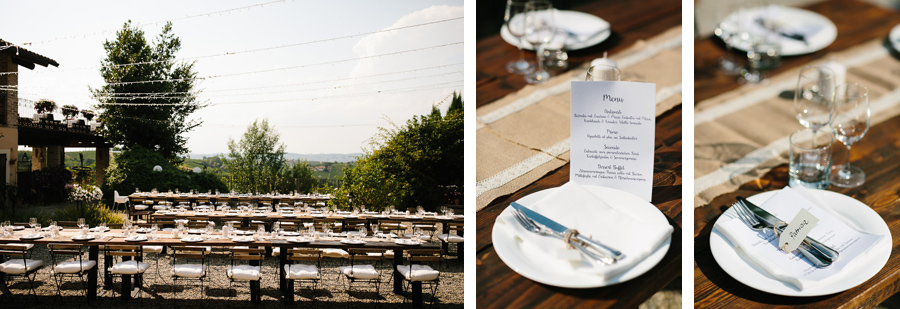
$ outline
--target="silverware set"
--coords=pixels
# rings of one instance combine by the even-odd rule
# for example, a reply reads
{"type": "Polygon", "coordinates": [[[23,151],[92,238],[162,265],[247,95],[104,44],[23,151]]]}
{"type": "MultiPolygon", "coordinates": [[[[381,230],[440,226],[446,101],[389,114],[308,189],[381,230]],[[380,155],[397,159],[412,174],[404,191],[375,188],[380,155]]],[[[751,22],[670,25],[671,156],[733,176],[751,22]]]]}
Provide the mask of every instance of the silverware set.
{"type": "Polygon", "coordinates": [[[510,204],[513,208],[513,213],[518,222],[528,231],[544,236],[550,236],[565,241],[570,245],[580,251],[590,262],[596,266],[600,266],[612,264],[624,258],[624,254],[578,233],[574,230],[566,227],[542,215],[515,202],[510,204]]]}

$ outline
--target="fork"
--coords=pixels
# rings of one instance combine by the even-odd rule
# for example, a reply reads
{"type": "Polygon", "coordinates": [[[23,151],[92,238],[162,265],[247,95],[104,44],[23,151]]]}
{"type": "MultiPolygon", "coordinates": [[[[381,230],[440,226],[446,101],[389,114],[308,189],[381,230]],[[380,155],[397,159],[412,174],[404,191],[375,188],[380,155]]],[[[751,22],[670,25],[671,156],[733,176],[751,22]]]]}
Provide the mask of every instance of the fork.
{"type": "MultiPolygon", "coordinates": [[[[513,210],[514,216],[525,229],[531,232],[547,236],[552,236],[559,239],[564,239],[564,237],[553,231],[542,227],[529,218],[519,210],[513,210]]],[[[610,257],[601,255],[589,250],[577,242],[570,242],[571,245],[576,248],[592,262],[597,266],[602,266],[614,263],[614,259],[610,257]]]]}
{"type": "MultiPolygon", "coordinates": [[[[798,249],[800,253],[816,266],[820,268],[824,268],[830,266],[833,262],[833,260],[825,254],[817,249],[804,239],[798,249]]],[[[739,202],[737,202],[732,205],[740,220],[754,230],[759,231],[769,228],[769,225],[758,220],[755,215],[743,204],[739,202]]]]}

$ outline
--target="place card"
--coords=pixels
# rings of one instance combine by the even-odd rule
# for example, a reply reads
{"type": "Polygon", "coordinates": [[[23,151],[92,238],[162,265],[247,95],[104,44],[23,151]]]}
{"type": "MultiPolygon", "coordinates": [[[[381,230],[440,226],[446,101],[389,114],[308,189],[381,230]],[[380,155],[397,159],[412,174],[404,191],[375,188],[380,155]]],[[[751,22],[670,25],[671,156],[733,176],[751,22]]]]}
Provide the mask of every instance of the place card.
{"type": "Polygon", "coordinates": [[[603,81],[574,81],[571,86],[571,157],[570,180],[582,185],[594,185],[615,188],[632,193],[648,201],[651,201],[654,157],[656,85],[648,83],[603,81]]]}

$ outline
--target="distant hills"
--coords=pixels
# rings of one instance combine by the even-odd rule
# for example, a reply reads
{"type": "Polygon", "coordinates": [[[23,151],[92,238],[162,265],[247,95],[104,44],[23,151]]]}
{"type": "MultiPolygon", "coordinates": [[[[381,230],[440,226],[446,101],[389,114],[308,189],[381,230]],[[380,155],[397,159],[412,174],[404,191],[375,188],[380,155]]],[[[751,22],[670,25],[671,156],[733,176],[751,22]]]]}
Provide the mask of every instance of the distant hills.
{"type": "MultiPolygon", "coordinates": [[[[307,154],[285,153],[285,158],[289,160],[301,160],[323,162],[351,162],[355,161],[357,157],[362,155],[361,153],[339,154],[334,154],[330,153],[326,154],[307,154]]],[[[190,159],[202,159],[205,157],[211,157],[223,154],[222,153],[204,154],[195,154],[193,153],[188,155],[190,159]]]]}

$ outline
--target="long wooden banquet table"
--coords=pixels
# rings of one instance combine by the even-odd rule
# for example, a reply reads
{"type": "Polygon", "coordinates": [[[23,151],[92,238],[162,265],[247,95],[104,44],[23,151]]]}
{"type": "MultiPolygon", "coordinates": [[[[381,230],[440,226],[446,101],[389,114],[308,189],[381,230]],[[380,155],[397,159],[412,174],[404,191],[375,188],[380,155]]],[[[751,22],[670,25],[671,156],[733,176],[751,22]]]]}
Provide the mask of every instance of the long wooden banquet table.
{"type": "MultiPolygon", "coordinates": [[[[756,179],[736,183],[737,189],[710,197],[708,203],[699,203],[694,210],[694,246],[695,250],[694,279],[695,307],[728,308],[868,308],[876,306],[900,290],[900,249],[900,215],[896,210],[900,203],[900,182],[896,181],[900,173],[900,116],[883,116],[887,118],[872,126],[866,136],[852,146],[852,163],[866,172],[866,183],[856,188],[842,188],[831,186],[829,190],[849,196],[867,205],[883,218],[890,229],[893,240],[891,254],[886,264],[875,276],[856,287],[830,295],[811,297],[793,297],[771,294],[754,289],[729,276],[716,261],[711,251],[710,239],[714,223],[738,196],[748,196],[785,187],[788,181],[788,168],[786,164],[778,164],[769,169],[762,170],[756,179]]],[[[828,17],[836,24],[838,32],[837,40],[822,51],[800,56],[783,58],[781,67],[774,71],[772,76],[799,68],[813,61],[828,57],[832,53],[850,53],[866,42],[873,42],[876,51],[881,39],[885,41],[892,28],[900,23],[900,12],[853,0],[840,0],[816,3],[804,8],[828,17]]],[[[720,41],[714,38],[704,38],[695,41],[695,98],[700,109],[706,108],[702,102],[740,87],[731,76],[727,76],[718,71],[715,60],[725,54],[720,41]]],[[[885,66],[896,75],[897,59],[896,52],[883,45],[884,63],[848,69],[848,74],[862,75],[885,66]]],[[[834,162],[843,164],[847,155],[843,146],[836,146],[834,162]]],[[[897,85],[892,79],[888,85],[897,85]]],[[[869,102],[879,100],[873,96],[869,102]]],[[[873,112],[873,118],[880,116],[873,112]]]]}
{"type": "MultiPolygon", "coordinates": [[[[496,218],[510,203],[530,194],[549,188],[559,187],[569,181],[570,164],[566,163],[512,193],[493,199],[477,212],[477,251],[476,255],[477,305],[485,308],[502,307],[637,307],[681,275],[682,240],[681,233],[682,198],[681,193],[681,135],[682,111],[680,103],[656,118],[654,165],[654,187],[651,201],[668,219],[674,230],[670,249],[659,263],[646,273],[629,281],[606,287],[586,289],[565,289],[537,283],[518,274],[500,260],[494,249],[491,235],[496,218]]],[[[601,17],[611,24],[612,33],[609,39],[595,46],[581,50],[568,52],[569,68],[576,68],[608,52],[612,55],[634,46],[636,42],[648,39],[681,25],[681,1],[652,0],[643,1],[605,0],[592,2],[572,9],[601,17]]],[[[498,34],[477,41],[477,107],[487,106],[528,86],[521,75],[507,73],[505,64],[518,56],[517,49],[503,40],[498,34]]],[[[526,52],[526,58],[533,59],[534,53],[526,52]]],[[[495,18],[502,19],[502,14],[495,18]]]]}
{"type": "Polygon", "coordinates": [[[224,202],[231,203],[243,202],[252,203],[260,203],[260,201],[270,201],[274,205],[282,202],[291,205],[297,202],[311,203],[322,202],[330,200],[330,196],[313,194],[305,195],[291,195],[281,194],[259,195],[233,194],[213,194],[191,193],[190,194],[165,192],[157,193],[141,192],[128,195],[129,200],[133,203],[146,200],[176,202],[177,201],[185,201],[191,203],[195,203],[199,200],[208,200],[212,203],[224,202]]]}
{"type": "MultiPolygon", "coordinates": [[[[20,240],[20,236],[29,233],[30,229],[26,228],[9,237],[0,237],[0,244],[25,244],[46,245],[52,243],[70,243],[83,244],[89,247],[88,254],[89,260],[99,261],[99,246],[112,245],[171,246],[199,246],[222,247],[249,246],[270,248],[275,247],[280,247],[278,272],[280,280],[279,287],[286,302],[290,303],[294,301],[293,282],[285,278],[284,265],[288,264],[287,253],[289,248],[335,248],[339,249],[364,248],[391,250],[395,252],[392,262],[393,292],[397,294],[403,294],[403,277],[395,268],[403,263],[404,252],[409,249],[437,249],[438,245],[426,242],[418,245],[410,245],[398,244],[391,240],[370,237],[364,238],[366,244],[345,244],[340,241],[345,238],[335,237],[325,237],[305,243],[290,242],[284,238],[273,239],[269,237],[262,237],[259,241],[247,242],[236,242],[226,238],[221,238],[221,231],[212,234],[210,238],[200,242],[184,242],[179,238],[175,238],[173,233],[168,231],[158,231],[155,239],[149,239],[145,241],[126,241],[122,230],[115,229],[100,233],[93,233],[96,239],[87,241],[80,241],[72,240],[72,236],[77,235],[80,230],[74,229],[65,229],[61,231],[60,235],[32,240],[20,240]]],[[[100,264],[94,271],[88,273],[88,285],[87,298],[91,300],[98,298],[97,288],[100,264]]],[[[421,282],[413,283],[410,297],[415,308],[423,307],[421,282]]],[[[122,290],[127,292],[121,294],[122,299],[131,299],[132,280],[130,276],[124,276],[122,290]]],[[[104,289],[112,289],[112,277],[108,275],[104,279],[104,289]]],[[[136,276],[133,281],[134,287],[140,287],[142,283],[136,276]]],[[[255,289],[251,286],[251,293],[260,294],[258,285],[255,289]]],[[[44,267],[50,267],[49,261],[45,261],[44,267]]],[[[107,259],[104,264],[108,266],[111,261],[107,259]]]]}

